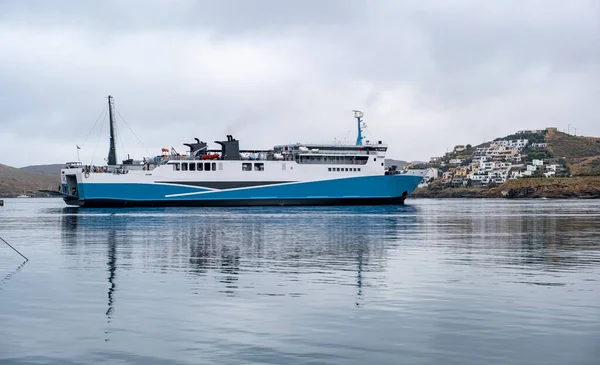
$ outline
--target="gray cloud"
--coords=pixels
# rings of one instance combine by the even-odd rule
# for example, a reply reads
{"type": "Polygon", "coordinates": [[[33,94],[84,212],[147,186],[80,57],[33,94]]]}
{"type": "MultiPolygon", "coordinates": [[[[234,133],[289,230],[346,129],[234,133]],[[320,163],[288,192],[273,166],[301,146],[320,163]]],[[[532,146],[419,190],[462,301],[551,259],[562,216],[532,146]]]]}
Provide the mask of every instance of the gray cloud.
{"type": "MultiPolygon", "coordinates": [[[[476,143],[524,128],[576,125],[582,134],[600,135],[595,102],[600,95],[600,11],[595,2],[579,1],[476,2],[472,1],[305,1],[301,2],[261,1],[153,1],[55,2],[14,0],[0,3],[0,130],[5,158],[0,162],[12,165],[58,162],[72,158],[75,143],[81,144],[103,107],[106,95],[114,94],[118,110],[152,154],[160,147],[180,146],[195,136],[210,142],[232,132],[247,147],[263,148],[285,142],[341,139],[354,140],[352,109],[364,109],[371,139],[386,139],[390,144],[390,158],[425,159],[459,143],[476,143]],[[39,153],[9,153],[34,142],[40,146],[39,153]]],[[[86,160],[106,154],[105,138],[93,133],[81,154],[86,160]]],[[[123,144],[128,151],[146,154],[125,125],[120,124],[123,144]]]]}

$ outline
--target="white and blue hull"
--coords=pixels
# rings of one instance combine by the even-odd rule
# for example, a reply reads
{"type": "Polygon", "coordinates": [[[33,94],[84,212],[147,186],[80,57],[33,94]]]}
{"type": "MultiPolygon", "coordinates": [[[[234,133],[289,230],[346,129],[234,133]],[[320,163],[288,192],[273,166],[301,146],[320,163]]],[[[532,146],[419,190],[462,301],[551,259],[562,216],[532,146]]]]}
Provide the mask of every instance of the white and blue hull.
{"type": "Polygon", "coordinates": [[[361,205],[402,204],[407,195],[413,191],[422,179],[419,175],[383,175],[381,176],[369,176],[351,177],[317,181],[281,183],[250,187],[223,189],[211,189],[193,185],[168,183],[81,183],[77,185],[78,197],[64,197],[65,201],[69,204],[81,206],[233,206],[272,205],[361,205]]]}

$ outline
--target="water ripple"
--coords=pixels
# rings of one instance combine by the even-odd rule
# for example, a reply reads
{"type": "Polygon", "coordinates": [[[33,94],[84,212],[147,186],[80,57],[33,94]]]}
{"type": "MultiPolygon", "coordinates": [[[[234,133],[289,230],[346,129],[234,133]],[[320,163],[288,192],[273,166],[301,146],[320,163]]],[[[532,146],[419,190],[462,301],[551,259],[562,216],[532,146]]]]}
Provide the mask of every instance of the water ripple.
{"type": "Polygon", "coordinates": [[[0,249],[0,353],[0,364],[60,364],[195,364],[199,363],[288,364],[597,364],[600,335],[600,207],[595,201],[419,200],[404,206],[376,207],[327,207],[87,209],[68,208],[56,199],[7,200],[0,212],[0,234],[31,259],[24,267],[12,251],[0,249]]]}

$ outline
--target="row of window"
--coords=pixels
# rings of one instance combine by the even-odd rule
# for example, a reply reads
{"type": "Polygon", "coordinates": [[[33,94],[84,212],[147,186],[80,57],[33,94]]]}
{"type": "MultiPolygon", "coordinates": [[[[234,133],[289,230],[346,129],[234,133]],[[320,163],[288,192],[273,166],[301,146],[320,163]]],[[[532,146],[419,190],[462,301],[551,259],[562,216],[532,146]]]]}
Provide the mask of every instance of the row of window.
{"type": "MultiPolygon", "coordinates": [[[[217,171],[217,163],[213,162],[171,162],[167,164],[174,166],[173,167],[173,171],[217,171]]],[[[264,171],[264,163],[242,163],[242,171],[264,171]]],[[[343,168],[329,167],[327,171],[333,171],[360,172],[362,168],[343,168]]],[[[223,169],[222,163],[218,163],[218,169],[221,170],[223,169]]],[[[285,164],[282,166],[285,171],[285,164]]]]}
{"type": "MultiPolygon", "coordinates": [[[[242,171],[252,171],[252,163],[242,163],[242,171]]],[[[264,163],[254,163],[254,171],[264,171],[264,163]]]]}
{"type": "Polygon", "coordinates": [[[367,163],[369,158],[369,155],[363,156],[306,156],[302,155],[297,158],[297,162],[301,164],[332,164],[363,165],[367,163]]]}
{"type": "MultiPolygon", "coordinates": [[[[181,163],[177,162],[168,164],[173,165],[173,170],[176,171],[217,171],[217,163],[213,162],[183,162],[181,163]]],[[[222,163],[219,163],[219,169],[222,170],[222,163]]]]}
{"type": "Polygon", "coordinates": [[[348,171],[352,172],[352,171],[356,172],[356,171],[360,172],[361,170],[361,168],[330,168],[332,167],[328,168],[328,171],[344,171],[348,172],[348,171]]]}

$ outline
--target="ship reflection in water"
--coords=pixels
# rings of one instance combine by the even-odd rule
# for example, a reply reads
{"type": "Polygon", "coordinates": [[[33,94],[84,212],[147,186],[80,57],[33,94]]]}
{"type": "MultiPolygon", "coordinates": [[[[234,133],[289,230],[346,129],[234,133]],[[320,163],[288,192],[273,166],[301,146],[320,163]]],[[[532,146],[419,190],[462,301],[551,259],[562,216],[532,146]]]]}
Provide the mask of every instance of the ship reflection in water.
{"type": "Polygon", "coordinates": [[[127,289],[118,285],[118,272],[142,269],[147,274],[185,274],[186,280],[201,277],[191,295],[206,295],[212,291],[230,297],[253,295],[300,297],[338,285],[344,288],[355,288],[345,297],[359,308],[365,288],[370,286],[369,282],[364,283],[363,270],[373,277],[383,276],[387,259],[386,240],[400,236],[409,237],[418,222],[415,206],[382,207],[301,209],[297,208],[191,209],[184,211],[168,208],[119,210],[79,210],[69,207],[63,208],[61,214],[64,249],[63,253],[83,262],[95,259],[100,251],[106,251],[106,263],[108,272],[106,341],[110,340],[111,320],[120,316],[114,311],[120,301],[114,296],[127,289]],[[256,284],[262,277],[284,279],[262,287],[256,284]]]}
{"type": "Polygon", "coordinates": [[[600,227],[600,207],[590,202],[516,201],[448,201],[420,200],[404,206],[292,208],[288,207],[222,208],[83,209],[41,206],[6,216],[13,237],[31,236],[30,263],[0,283],[3,310],[0,314],[0,360],[10,363],[108,363],[154,364],[231,363],[341,364],[460,363],[595,364],[600,336],[600,227]]]}
{"type": "MultiPolygon", "coordinates": [[[[351,281],[344,284],[357,286],[357,297],[362,293],[362,269],[373,273],[384,272],[387,255],[386,239],[408,234],[415,229],[418,220],[414,206],[383,207],[301,209],[273,208],[208,209],[183,211],[170,209],[87,210],[82,213],[75,208],[63,208],[61,215],[64,253],[85,260],[98,253],[91,245],[106,247],[109,278],[109,304],[112,303],[117,258],[120,254],[125,261],[120,269],[131,270],[139,266],[156,273],[183,272],[200,276],[210,276],[223,285],[222,293],[235,296],[240,288],[238,283],[241,276],[254,276],[258,273],[280,274],[297,278],[303,274],[327,274],[328,278],[318,277],[319,282],[338,281],[334,274],[341,270],[351,281]]],[[[263,293],[267,295],[278,295],[278,293],[263,293]]]]}

